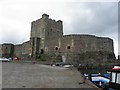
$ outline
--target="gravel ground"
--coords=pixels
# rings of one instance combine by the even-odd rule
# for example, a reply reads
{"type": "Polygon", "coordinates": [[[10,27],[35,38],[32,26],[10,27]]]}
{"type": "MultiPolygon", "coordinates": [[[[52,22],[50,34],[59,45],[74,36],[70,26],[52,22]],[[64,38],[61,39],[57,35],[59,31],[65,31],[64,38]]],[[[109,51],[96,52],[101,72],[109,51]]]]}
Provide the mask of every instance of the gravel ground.
{"type": "Polygon", "coordinates": [[[81,74],[77,71],[73,69],[72,70],[70,69],[60,67],[56,67],[44,65],[38,64],[28,63],[24,63],[8,62],[3,62],[2,65],[2,88],[95,88],[95,87],[92,83],[87,80],[83,83],[84,80],[81,74]]]}

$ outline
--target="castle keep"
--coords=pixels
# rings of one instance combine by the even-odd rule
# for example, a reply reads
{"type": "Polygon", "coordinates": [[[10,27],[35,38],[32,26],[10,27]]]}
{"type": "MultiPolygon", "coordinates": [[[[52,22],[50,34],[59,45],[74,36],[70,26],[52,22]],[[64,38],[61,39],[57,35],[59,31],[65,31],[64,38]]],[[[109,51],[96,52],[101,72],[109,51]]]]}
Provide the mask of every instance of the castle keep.
{"type": "Polygon", "coordinates": [[[37,57],[39,55],[44,53],[49,55],[54,54],[60,55],[66,61],[70,61],[70,62],[75,64],[82,63],[87,63],[88,61],[92,63],[97,62],[103,62],[110,61],[115,59],[113,43],[113,40],[109,38],[105,37],[99,37],[91,35],[72,34],[70,35],[63,35],[63,25],[61,20],[56,21],[49,18],[49,15],[43,13],[42,18],[41,18],[31,23],[31,30],[30,41],[25,42],[22,44],[18,45],[11,45],[3,44],[2,46],[2,50],[3,56],[8,56],[10,55],[11,57],[14,56],[22,57],[26,55],[33,57],[37,57]],[[9,49],[10,47],[13,52],[6,53],[5,51],[9,49]],[[14,46],[14,48],[12,47],[14,46]]]}

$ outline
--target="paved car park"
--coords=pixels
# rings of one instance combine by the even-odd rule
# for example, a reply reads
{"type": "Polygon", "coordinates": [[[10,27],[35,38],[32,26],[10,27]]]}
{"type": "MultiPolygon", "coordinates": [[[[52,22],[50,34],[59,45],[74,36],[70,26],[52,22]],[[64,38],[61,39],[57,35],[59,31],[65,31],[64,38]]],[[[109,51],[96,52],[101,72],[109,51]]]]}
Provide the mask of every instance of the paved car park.
{"type": "Polygon", "coordinates": [[[96,88],[95,86],[88,81],[87,81],[84,83],[83,84],[84,80],[81,74],[75,70],[73,68],[72,70],[67,68],[57,67],[50,66],[46,65],[37,64],[29,63],[7,62],[3,62],[2,65],[2,88],[96,88]]]}

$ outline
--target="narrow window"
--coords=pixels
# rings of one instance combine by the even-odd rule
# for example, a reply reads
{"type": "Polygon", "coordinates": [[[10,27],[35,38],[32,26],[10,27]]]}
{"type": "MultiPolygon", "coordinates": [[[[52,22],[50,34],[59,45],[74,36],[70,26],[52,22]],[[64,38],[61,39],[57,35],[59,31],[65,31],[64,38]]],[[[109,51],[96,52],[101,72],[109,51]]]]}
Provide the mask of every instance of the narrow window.
{"type": "Polygon", "coordinates": [[[56,47],[55,49],[57,52],[58,48],[58,47],[56,47]]]}
{"type": "Polygon", "coordinates": [[[70,45],[69,47],[68,45],[67,49],[71,49],[70,45]]]}
{"type": "Polygon", "coordinates": [[[44,54],[44,50],[42,48],[40,53],[43,54],[44,54]]]}

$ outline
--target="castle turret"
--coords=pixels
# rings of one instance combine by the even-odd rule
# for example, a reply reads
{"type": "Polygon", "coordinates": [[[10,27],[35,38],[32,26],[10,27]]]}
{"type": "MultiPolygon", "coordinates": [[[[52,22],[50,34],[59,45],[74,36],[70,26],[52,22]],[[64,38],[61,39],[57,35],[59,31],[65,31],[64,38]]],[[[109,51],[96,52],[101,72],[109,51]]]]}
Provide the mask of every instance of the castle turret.
{"type": "Polygon", "coordinates": [[[43,14],[42,17],[44,19],[49,19],[49,15],[45,14],[43,14]]]}

